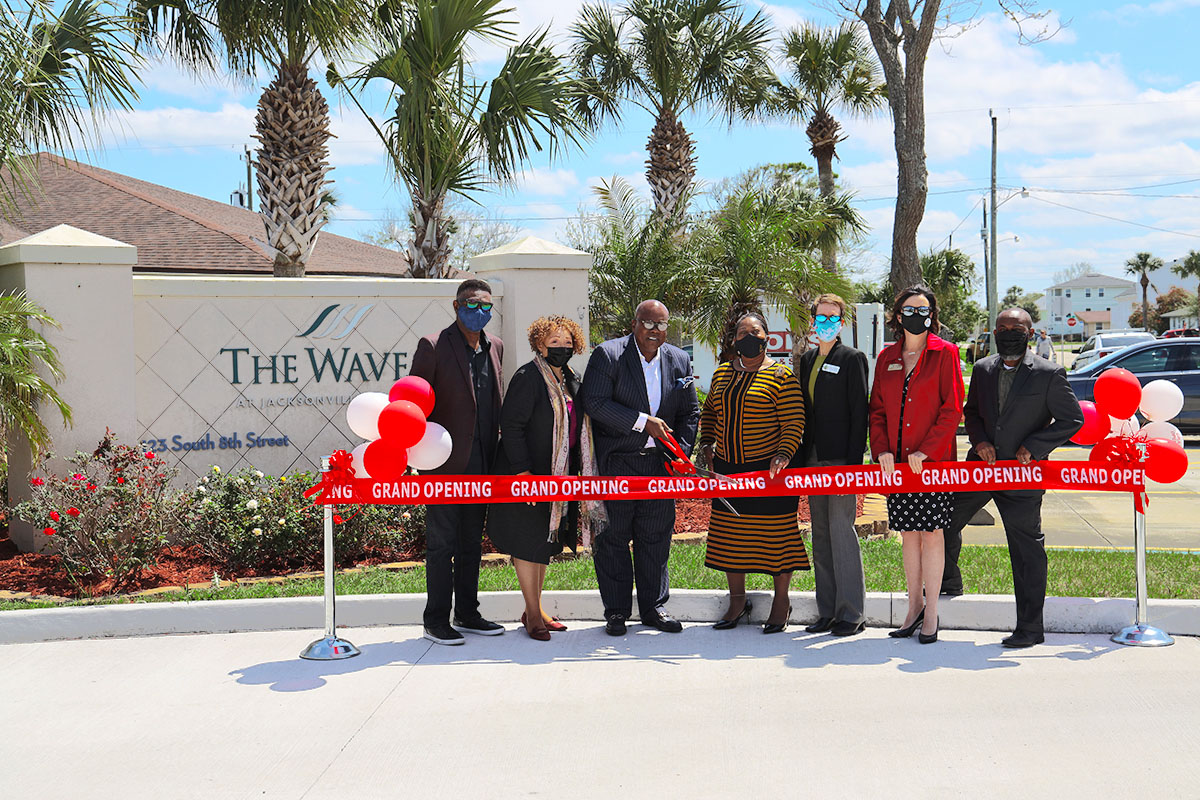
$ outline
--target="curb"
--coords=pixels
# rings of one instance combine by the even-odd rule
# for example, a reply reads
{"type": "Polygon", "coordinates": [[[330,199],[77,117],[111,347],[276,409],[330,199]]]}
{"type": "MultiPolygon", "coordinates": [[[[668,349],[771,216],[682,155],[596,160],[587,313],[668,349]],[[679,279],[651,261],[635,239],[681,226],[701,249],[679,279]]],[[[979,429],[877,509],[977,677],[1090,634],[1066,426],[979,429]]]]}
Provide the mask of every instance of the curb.
{"type": "MultiPolygon", "coordinates": [[[[7,611],[0,617],[0,644],[31,643],[83,639],[161,635],[299,630],[320,631],[324,622],[323,597],[312,597],[152,603],[7,611]]],[[[1134,622],[1135,600],[1127,598],[1052,598],[1046,598],[1045,623],[1047,633],[1113,633],[1134,622]]],[[[338,621],[343,628],[420,624],[425,601],[425,594],[344,595],[338,599],[338,621]]],[[[1009,595],[966,595],[939,600],[941,629],[1011,631],[1015,620],[1015,601],[1009,595]]],[[[674,590],[669,605],[670,613],[682,622],[707,623],[718,619],[725,609],[727,593],[722,590],[674,590]]],[[[1149,600],[1149,614],[1152,624],[1174,635],[1200,636],[1200,600],[1149,600]]],[[[601,620],[601,604],[596,591],[554,591],[543,594],[546,611],[565,620],[601,620]]],[[[904,593],[867,593],[866,624],[872,627],[899,627],[905,616],[907,604],[904,593]]],[[[481,612],[491,620],[516,623],[525,606],[519,591],[480,593],[481,612]]],[[[807,623],[817,618],[814,592],[793,592],[793,623],[807,623]]],[[[751,622],[763,622],[770,607],[770,592],[749,592],[756,605],[751,622]]]]}

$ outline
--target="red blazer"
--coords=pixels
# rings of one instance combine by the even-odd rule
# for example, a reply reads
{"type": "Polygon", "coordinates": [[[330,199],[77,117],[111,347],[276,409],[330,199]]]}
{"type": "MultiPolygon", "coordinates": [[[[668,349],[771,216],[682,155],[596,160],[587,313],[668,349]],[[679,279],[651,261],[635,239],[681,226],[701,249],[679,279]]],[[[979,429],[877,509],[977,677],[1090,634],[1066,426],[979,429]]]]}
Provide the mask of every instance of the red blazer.
{"type": "Polygon", "coordinates": [[[899,465],[913,452],[922,451],[930,461],[956,461],[955,433],[963,414],[964,390],[959,355],[957,346],[929,333],[926,348],[913,371],[904,411],[903,452],[896,452],[896,443],[899,437],[900,411],[905,374],[902,356],[903,339],[884,348],[877,360],[870,402],[870,446],[873,459],[877,461],[881,453],[893,452],[899,465]]]}

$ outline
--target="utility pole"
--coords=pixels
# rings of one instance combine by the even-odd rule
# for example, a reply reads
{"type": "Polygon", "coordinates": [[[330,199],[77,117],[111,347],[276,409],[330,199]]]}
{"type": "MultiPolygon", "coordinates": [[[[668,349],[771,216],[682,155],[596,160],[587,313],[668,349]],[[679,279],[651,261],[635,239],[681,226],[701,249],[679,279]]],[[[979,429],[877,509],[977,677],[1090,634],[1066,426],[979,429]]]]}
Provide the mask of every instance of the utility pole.
{"type": "MultiPolygon", "coordinates": [[[[248,146],[244,144],[244,157],[246,162],[247,176],[247,209],[253,211],[253,191],[252,156],[248,146]]],[[[994,188],[994,168],[993,170],[993,190],[994,188]]]]}
{"type": "Polygon", "coordinates": [[[997,279],[997,119],[989,108],[989,115],[991,122],[991,137],[992,141],[991,160],[991,176],[990,199],[991,212],[990,245],[990,262],[986,267],[989,276],[987,301],[988,307],[989,330],[994,330],[998,313],[997,279]]]}

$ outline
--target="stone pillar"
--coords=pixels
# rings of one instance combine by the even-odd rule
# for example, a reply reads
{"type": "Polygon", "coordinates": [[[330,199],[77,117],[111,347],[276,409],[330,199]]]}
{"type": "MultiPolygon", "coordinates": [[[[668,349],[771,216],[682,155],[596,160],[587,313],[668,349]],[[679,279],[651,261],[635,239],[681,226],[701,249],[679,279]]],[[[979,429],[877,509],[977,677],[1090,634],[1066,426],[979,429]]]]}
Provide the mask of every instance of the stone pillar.
{"type": "MultiPolygon", "coordinates": [[[[592,259],[591,254],[534,237],[527,237],[471,258],[471,270],[484,280],[500,282],[504,288],[502,324],[499,333],[505,344],[505,358],[503,366],[506,381],[520,366],[533,358],[527,339],[527,329],[534,320],[542,316],[556,314],[575,319],[582,326],[586,339],[590,336],[588,283],[592,259]]],[[[572,359],[571,366],[581,374],[586,364],[590,348],[585,340],[585,351],[572,359]]]]}
{"type": "MultiPolygon", "coordinates": [[[[77,450],[92,451],[109,427],[127,444],[136,438],[134,383],[135,374],[132,267],[137,260],[136,247],[65,225],[60,225],[0,247],[0,291],[22,291],[60,324],[60,328],[48,327],[42,332],[56,349],[66,377],[55,388],[73,411],[73,425],[65,429],[56,409],[42,408],[43,420],[52,434],[55,457],[51,468],[61,472],[64,458],[77,450]]],[[[29,497],[30,449],[23,436],[9,436],[9,498],[15,504],[29,497]]],[[[9,536],[22,551],[40,548],[45,538],[25,523],[13,520],[9,536]]]]}

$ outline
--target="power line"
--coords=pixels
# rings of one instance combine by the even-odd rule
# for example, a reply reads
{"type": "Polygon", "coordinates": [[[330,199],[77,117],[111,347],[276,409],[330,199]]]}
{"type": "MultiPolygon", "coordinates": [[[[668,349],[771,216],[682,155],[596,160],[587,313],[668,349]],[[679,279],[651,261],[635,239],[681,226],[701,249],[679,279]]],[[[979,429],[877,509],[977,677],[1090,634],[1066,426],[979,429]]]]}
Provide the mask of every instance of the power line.
{"type": "Polygon", "coordinates": [[[1200,235],[1167,229],[1132,221],[1055,202],[1044,198],[1030,195],[1033,200],[1085,214],[1102,218],[1134,226],[1161,232],[1192,238],[1200,239],[1200,235]]]}

